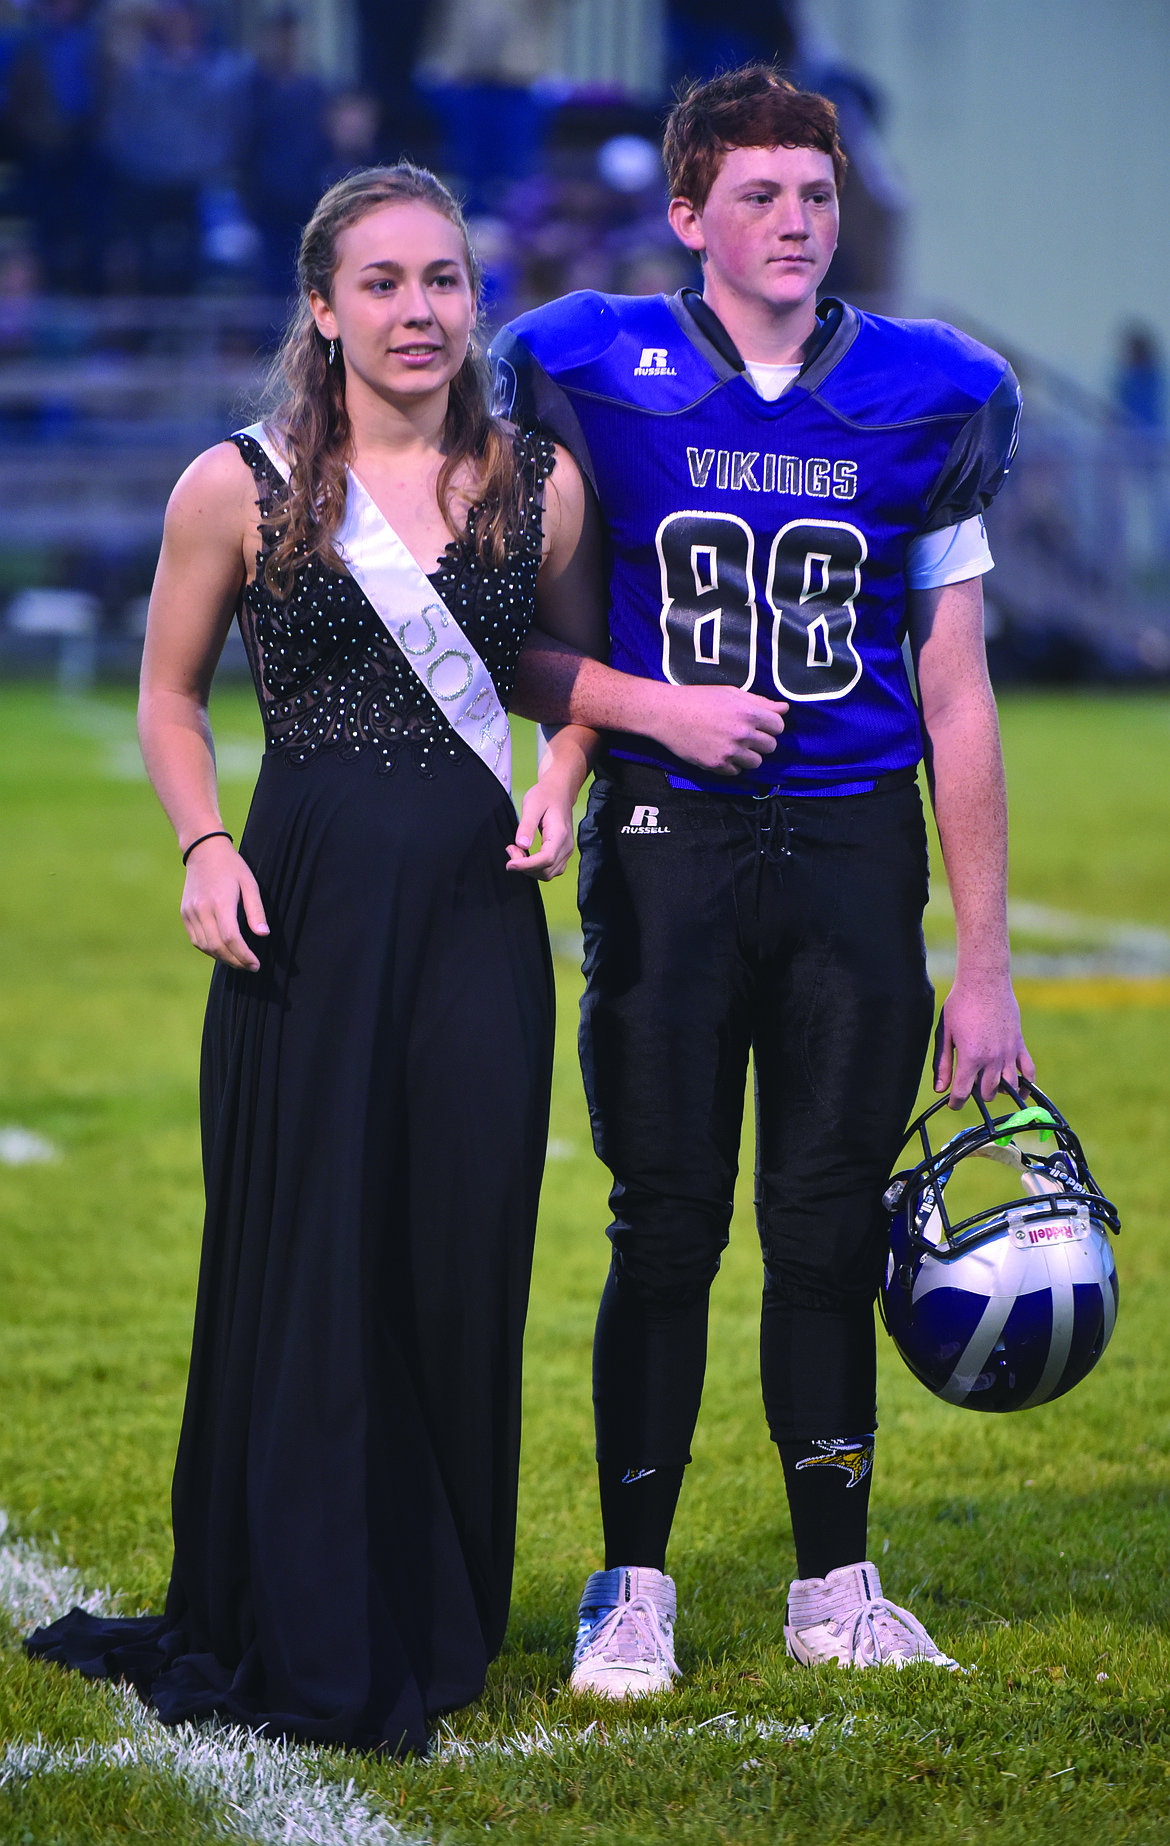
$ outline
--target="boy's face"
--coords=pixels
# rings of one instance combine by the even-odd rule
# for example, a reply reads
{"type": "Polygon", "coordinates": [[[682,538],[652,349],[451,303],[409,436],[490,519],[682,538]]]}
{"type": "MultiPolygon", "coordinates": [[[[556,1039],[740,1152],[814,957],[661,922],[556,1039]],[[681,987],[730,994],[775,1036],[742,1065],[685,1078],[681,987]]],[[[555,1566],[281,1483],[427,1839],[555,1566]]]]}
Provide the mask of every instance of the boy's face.
{"type": "Polygon", "coordinates": [[[832,157],[814,148],[769,148],[732,147],[724,157],[702,211],[696,211],[685,199],[672,200],[669,215],[673,229],[688,248],[705,254],[705,272],[708,282],[743,299],[782,310],[797,307],[812,299],[827,270],[837,242],[839,216],[832,157]]]}

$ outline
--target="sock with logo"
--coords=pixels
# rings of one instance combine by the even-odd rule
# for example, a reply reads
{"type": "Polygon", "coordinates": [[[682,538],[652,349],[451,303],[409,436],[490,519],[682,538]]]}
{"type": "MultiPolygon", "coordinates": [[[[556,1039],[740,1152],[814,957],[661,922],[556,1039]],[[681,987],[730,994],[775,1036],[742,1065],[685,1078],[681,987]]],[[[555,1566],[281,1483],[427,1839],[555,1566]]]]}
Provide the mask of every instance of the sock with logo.
{"type": "Polygon", "coordinates": [[[652,1568],[664,1573],[666,1549],[685,1470],[682,1464],[647,1470],[634,1466],[599,1463],[598,1471],[605,1544],[605,1568],[609,1570],[623,1565],[652,1568]]]}
{"type": "Polygon", "coordinates": [[[867,1554],[867,1525],[875,1436],[870,1433],[855,1437],[781,1442],[777,1444],[783,1468],[797,1557],[797,1576],[802,1579],[826,1577],[832,1570],[864,1560],[867,1554]]]}

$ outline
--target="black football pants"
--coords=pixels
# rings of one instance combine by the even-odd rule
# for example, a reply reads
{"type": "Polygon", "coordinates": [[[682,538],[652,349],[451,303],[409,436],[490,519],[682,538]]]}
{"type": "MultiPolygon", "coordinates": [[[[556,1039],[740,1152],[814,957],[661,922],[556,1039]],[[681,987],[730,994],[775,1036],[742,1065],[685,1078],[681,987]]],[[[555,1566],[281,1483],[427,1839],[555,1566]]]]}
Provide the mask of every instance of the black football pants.
{"type": "Polygon", "coordinates": [[[708,1292],[729,1237],[749,1049],[754,1055],[757,1129],[756,1210],[764,1263],[761,1368],[765,1409],[774,1441],[860,1435],[876,1426],[873,1304],[886,1256],[887,1217],[879,1204],[924,1068],[933,1010],[920,924],[927,895],[927,847],[920,798],[908,776],[869,795],[765,800],[677,791],[657,769],[611,759],[595,783],[581,834],[580,897],[587,969],[579,1046],[596,1150],[613,1175],[610,1269],[593,1348],[598,1461],[645,1469],[688,1462],[706,1360],[708,1292]]]}

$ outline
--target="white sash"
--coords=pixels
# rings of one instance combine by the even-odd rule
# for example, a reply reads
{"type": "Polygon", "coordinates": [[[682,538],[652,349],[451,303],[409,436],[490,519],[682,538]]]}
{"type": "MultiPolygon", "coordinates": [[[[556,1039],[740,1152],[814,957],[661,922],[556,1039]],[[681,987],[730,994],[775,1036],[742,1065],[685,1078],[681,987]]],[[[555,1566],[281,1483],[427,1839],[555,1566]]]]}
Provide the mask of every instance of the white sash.
{"type": "MultiPolygon", "coordinates": [[[[493,773],[509,794],[512,785],[509,722],[487,668],[437,591],[352,470],[348,471],[346,516],[334,540],[335,548],[415,674],[460,736],[493,773]]],[[[272,443],[263,424],[256,424],[236,433],[252,438],[264,451],[287,483],[291,469],[272,443]]]]}

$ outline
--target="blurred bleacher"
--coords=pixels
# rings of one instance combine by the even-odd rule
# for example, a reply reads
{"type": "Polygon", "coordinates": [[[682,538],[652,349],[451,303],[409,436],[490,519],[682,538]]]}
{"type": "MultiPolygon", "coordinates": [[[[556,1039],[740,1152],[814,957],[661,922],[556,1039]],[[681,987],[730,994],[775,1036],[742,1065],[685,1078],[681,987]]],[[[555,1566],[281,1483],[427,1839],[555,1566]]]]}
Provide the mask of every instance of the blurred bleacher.
{"type": "MultiPolygon", "coordinates": [[[[0,672],[131,677],[137,672],[147,595],[169,490],[192,457],[248,418],[260,392],[281,304],[256,296],[172,300],[35,300],[27,304],[18,342],[8,327],[0,366],[0,593],[7,615],[0,633],[0,672]]],[[[1112,403],[1082,390],[1029,354],[1009,351],[1026,395],[1020,447],[1007,484],[987,518],[997,569],[986,579],[989,654],[996,681],[1134,681],[1170,676],[1170,445],[1163,436],[1121,426],[1112,403]]],[[[547,234],[529,258],[538,275],[551,260],[547,234]]],[[[223,669],[245,671],[242,649],[233,639],[223,669]]],[[[641,252],[644,275],[668,259],[641,252]]],[[[497,248],[509,232],[502,220],[490,230],[497,248]]],[[[993,330],[972,328],[980,337],[1003,349],[993,330]]]]}
{"type": "MultiPolygon", "coordinates": [[[[6,327],[0,366],[0,591],[7,617],[0,631],[0,671],[8,675],[49,671],[57,665],[71,681],[94,675],[132,678],[137,672],[148,595],[169,491],[192,458],[245,420],[262,384],[266,353],[284,308],[261,297],[75,300],[40,297],[26,302],[19,329],[6,327]]],[[[225,667],[245,670],[242,645],[231,643],[225,667]]]]}
{"type": "MultiPolygon", "coordinates": [[[[1088,392],[1032,354],[1016,350],[990,329],[966,323],[967,330],[1007,355],[1020,378],[1024,400],[1019,449],[1004,487],[986,517],[996,568],[985,580],[989,664],[997,685],[1017,681],[1122,683],[1170,677],[1170,442],[1164,432],[1127,421],[1111,399],[1088,392]]],[[[963,326],[965,317],[954,311],[945,317],[963,326]]]]}
{"type": "MultiPolygon", "coordinates": [[[[865,306],[897,312],[906,199],[881,154],[880,99],[859,72],[817,58],[801,38],[797,8],[726,0],[716,23],[703,0],[411,0],[398,24],[417,50],[416,82],[393,69],[376,0],[306,0],[307,14],[164,0],[0,0],[0,675],[58,672],[67,683],[136,673],[150,582],[169,489],[194,455],[252,417],[283,319],[296,228],[324,183],[354,165],[407,153],[433,163],[466,199],[486,279],[486,327],[573,287],[669,293],[697,274],[666,226],[657,139],[674,77],[761,52],[780,56],[797,79],[835,97],[851,159],[839,252],[825,287],[865,306]],[[300,26],[347,4],[361,29],[357,79],[313,69],[297,48],[300,26]],[[202,95],[216,143],[194,150],[173,103],[202,95]],[[165,181],[138,158],[148,144],[169,161],[165,181]],[[491,14],[517,30],[471,34],[491,14]],[[555,72],[528,69],[538,39],[555,72]]],[[[998,567],[987,580],[989,651],[996,680],[1137,680],[1170,675],[1170,449],[1163,428],[1138,424],[1027,353],[1011,351],[1027,400],[1019,457],[988,523],[998,567]]],[[[244,671],[242,647],[231,642],[223,670],[244,671]]],[[[969,329],[1003,351],[995,329],[969,329]]]]}

